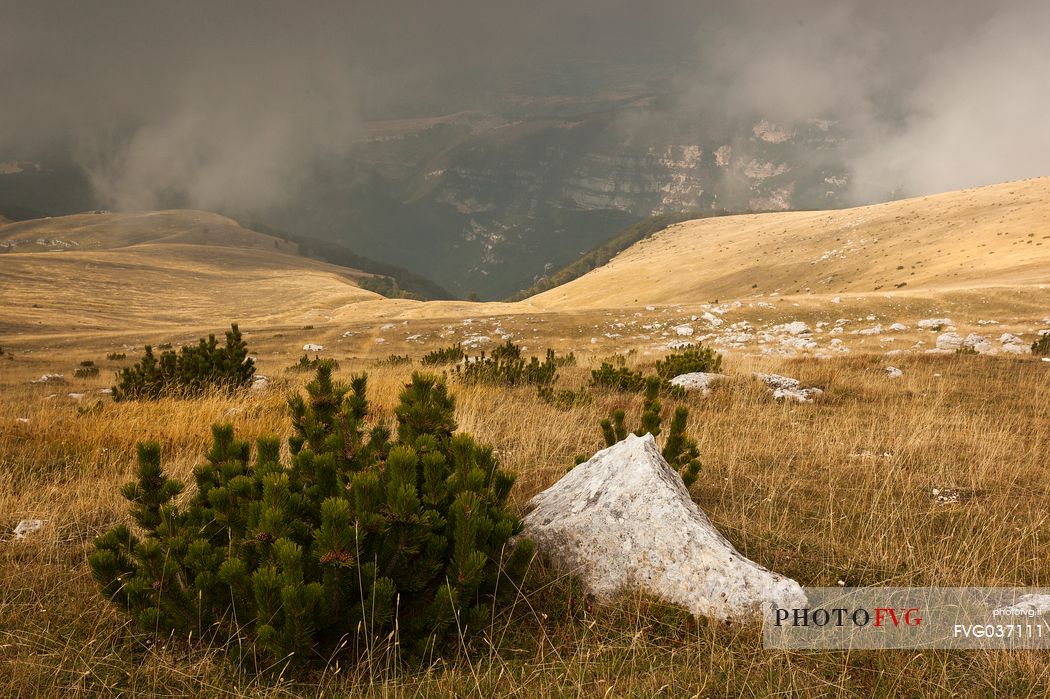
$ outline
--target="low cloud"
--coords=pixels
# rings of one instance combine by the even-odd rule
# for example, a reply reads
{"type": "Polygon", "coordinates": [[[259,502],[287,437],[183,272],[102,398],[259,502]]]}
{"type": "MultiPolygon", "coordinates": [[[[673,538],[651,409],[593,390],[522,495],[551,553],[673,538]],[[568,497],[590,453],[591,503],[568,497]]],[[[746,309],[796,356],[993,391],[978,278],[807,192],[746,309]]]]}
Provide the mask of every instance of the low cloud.
{"type": "Polygon", "coordinates": [[[1050,63],[1050,43],[1046,39],[1050,6],[1037,1],[930,0],[919,3],[883,3],[806,1],[776,4],[757,0],[744,0],[718,22],[703,23],[697,35],[699,57],[696,70],[680,83],[683,104],[716,106],[728,120],[767,118],[789,124],[808,118],[834,119],[849,138],[841,153],[852,170],[852,196],[858,201],[880,200],[892,192],[924,194],[1050,173],[1050,135],[1038,118],[1050,108],[1045,69],[1050,63]]]}
{"type": "Polygon", "coordinates": [[[372,4],[325,1],[297,4],[267,0],[198,2],[5,2],[0,37],[0,153],[17,158],[44,151],[69,153],[84,167],[102,203],[119,209],[182,206],[256,213],[294,200],[319,160],[342,158],[363,135],[362,121],[378,115],[401,116],[438,107],[450,111],[478,106],[470,86],[537,85],[566,76],[558,67],[593,62],[660,64],[681,114],[719,112],[724,124],[833,118],[850,138],[840,148],[852,171],[853,197],[859,201],[881,199],[894,190],[918,194],[1050,173],[1050,133],[1039,122],[1050,106],[1044,70],[1050,63],[1050,5],[1036,0],[938,0],[880,3],[823,0],[726,2],[670,0],[654,4],[614,0],[427,3],[411,0],[372,4]]]}

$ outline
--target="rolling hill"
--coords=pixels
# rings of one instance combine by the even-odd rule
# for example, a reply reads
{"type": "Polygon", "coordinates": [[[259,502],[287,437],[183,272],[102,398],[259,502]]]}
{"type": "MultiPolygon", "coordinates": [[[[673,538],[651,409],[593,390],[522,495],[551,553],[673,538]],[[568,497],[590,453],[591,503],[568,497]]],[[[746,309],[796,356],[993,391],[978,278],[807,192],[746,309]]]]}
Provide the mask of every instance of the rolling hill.
{"type": "MultiPolygon", "coordinates": [[[[1050,177],[848,210],[730,216],[679,222],[625,249],[606,264],[564,284],[517,303],[393,300],[360,288],[369,278],[361,271],[299,256],[294,242],[245,229],[229,218],[198,211],[79,215],[0,225],[0,296],[4,312],[0,324],[6,343],[112,341],[214,330],[236,320],[256,331],[271,329],[274,351],[299,350],[304,343],[317,343],[366,356],[415,351],[435,343],[466,342],[481,349],[508,335],[531,344],[605,356],[635,347],[660,352],[675,336],[675,327],[732,305],[726,324],[710,340],[730,348],[761,352],[769,348],[735,336],[738,322],[761,328],[787,322],[829,323],[846,316],[856,323],[877,320],[913,326],[921,318],[953,316],[963,333],[979,330],[978,319],[1000,319],[1001,331],[1018,332],[1027,342],[1046,322],[1050,291],[1050,177]]],[[[846,333],[846,346],[869,351],[897,350],[926,337],[910,331],[893,338],[846,333]]]]}
{"type": "Polygon", "coordinates": [[[233,319],[263,323],[297,322],[312,308],[323,310],[382,297],[357,285],[368,274],[298,256],[295,245],[242,227],[231,219],[201,211],[164,211],[146,213],[95,213],[9,223],[0,227],[0,292],[4,309],[0,330],[6,334],[64,334],[68,332],[224,324],[233,319]]]}
{"type": "Polygon", "coordinates": [[[605,265],[566,284],[533,297],[529,302],[544,309],[610,308],[636,305],[706,303],[729,298],[884,293],[927,294],[999,287],[1016,289],[1050,283],[1050,178],[1040,178],[845,210],[771,213],[708,219],[678,223],[628,248],[605,265]]]}

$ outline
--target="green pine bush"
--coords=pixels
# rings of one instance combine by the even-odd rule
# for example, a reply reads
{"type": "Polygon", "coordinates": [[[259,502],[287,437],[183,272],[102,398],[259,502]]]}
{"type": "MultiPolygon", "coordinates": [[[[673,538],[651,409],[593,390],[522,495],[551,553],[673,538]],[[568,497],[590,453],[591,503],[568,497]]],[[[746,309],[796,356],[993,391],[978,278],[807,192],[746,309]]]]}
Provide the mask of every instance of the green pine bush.
{"type": "Polygon", "coordinates": [[[624,366],[615,367],[608,362],[603,362],[599,369],[592,370],[591,386],[595,388],[625,392],[640,392],[645,388],[646,382],[645,378],[640,371],[633,371],[624,366]]]}
{"type": "Polygon", "coordinates": [[[522,357],[521,348],[508,339],[504,344],[494,349],[488,358],[483,351],[480,356],[468,359],[464,364],[456,366],[456,375],[466,383],[483,383],[506,386],[529,385],[543,386],[553,384],[557,378],[557,359],[553,349],[547,349],[545,358],[542,362],[534,355],[528,362],[522,357]]]}
{"type": "Polygon", "coordinates": [[[1032,343],[1031,350],[1032,354],[1039,356],[1050,356],[1050,332],[1045,332],[1041,335],[1032,343]]]}
{"type": "Polygon", "coordinates": [[[698,372],[711,373],[717,373],[721,372],[722,356],[709,347],[700,344],[684,347],[680,352],[669,353],[663,360],[656,361],[656,371],[659,377],[667,381],[679,375],[698,372]]]}
{"type": "MultiPolygon", "coordinates": [[[[697,479],[701,466],[696,442],[685,434],[685,430],[688,417],[688,408],[680,404],[674,411],[669,434],[661,453],[668,464],[679,472],[686,487],[690,487],[697,479]]],[[[660,435],[662,422],[661,411],[662,407],[658,397],[661,387],[661,380],[656,375],[646,378],[645,395],[639,427],[632,432],[639,437],[649,433],[655,437],[660,435]]],[[[600,426],[606,445],[610,447],[625,439],[628,433],[625,412],[621,409],[617,409],[606,419],[601,421],[600,426]]]]}
{"type": "Polygon", "coordinates": [[[577,362],[574,352],[570,351],[568,355],[563,355],[555,357],[554,363],[558,367],[576,366],[577,362]]]}
{"type": "Polygon", "coordinates": [[[79,378],[89,378],[98,376],[100,371],[98,366],[82,366],[74,369],[74,377],[79,378]]]}
{"type": "Polygon", "coordinates": [[[114,401],[135,400],[154,400],[164,396],[190,396],[199,395],[213,389],[231,391],[251,385],[255,370],[254,362],[248,355],[248,350],[237,325],[233,324],[227,333],[225,345],[220,346],[214,335],[200,339],[197,346],[184,346],[177,352],[170,350],[163,351],[159,356],[155,355],[151,346],[146,345],[144,355],[137,364],[121,369],[117,376],[118,382],[113,388],[114,401]]]}
{"type": "Polygon", "coordinates": [[[339,364],[337,360],[333,358],[322,358],[317,354],[312,360],[305,351],[296,363],[288,367],[288,371],[309,372],[314,372],[322,365],[328,366],[333,371],[339,369],[339,364]]]}
{"type": "Polygon", "coordinates": [[[421,362],[424,366],[438,366],[457,363],[462,360],[464,356],[464,352],[462,346],[458,344],[454,344],[447,347],[438,349],[428,353],[422,357],[421,362]]]}
{"type": "Polygon", "coordinates": [[[510,542],[522,524],[505,506],[515,477],[500,469],[492,449],[455,430],[454,401],[443,381],[417,372],[399,396],[396,440],[385,426],[370,421],[365,375],[354,376],[348,384],[333,380],[331,367],[322,363],[306,392],[288,401],[295,433],[288,438],[290,462],[282,463],[278,438],[260,438],[253,455],[247,442],[237,440],[230,425],[215,425],[208,460],[194,470],[195,494],[182,508],[172,500],[184,487],[164,474],[157,443],[139,445],[137,480],[123,488],[137,531],[121,523],[97,539],[88,561],[101,590],[143,630],[164,636],[173,633],[221,642],[236,637],[249,657],[261,660],[269,667],[329,662],[338,655],[354,657],[394,638],[401,652],[420,658],[488,625],[493,604],[514,592],[532,555],[531,541],[510,542]]]}
{"type": "Polygon", "coordinates": [[[413,359],[408,355],[400,355],[393,353],[384,358],[376,361],[376,366],[401,366],[411,364],[413,359]]]}
{"type": "Polygon", "coordinates": [[[556,390],[553,386],[547,385],[542,385],[537,387],[537,397],[542,401],[563,410],[568,410],[576,406],[584,405],[589,403],[591,399],[590,395],[583,389],[574,390],[572,389],[564,389],[556,390]]]}

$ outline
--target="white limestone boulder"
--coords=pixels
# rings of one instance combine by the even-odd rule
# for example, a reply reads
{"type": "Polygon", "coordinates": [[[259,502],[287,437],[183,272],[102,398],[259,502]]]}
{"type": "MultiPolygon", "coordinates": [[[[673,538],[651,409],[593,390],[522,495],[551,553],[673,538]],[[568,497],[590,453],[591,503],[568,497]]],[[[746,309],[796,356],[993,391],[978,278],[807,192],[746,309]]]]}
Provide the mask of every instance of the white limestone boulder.
{"type": "Polygon", "coordinates": [[[56,373],[43,374],[40,378],[29,381],[34,384],[41,383],[66,383],[64,375],[56,373]]]}
{"type": "Polygon", "coordinates": [[[309,352],[311,351],[315,352],[319,352],[324,350],[324,346],[319,344],[313,343],[308,343],[303,345],[303,350],[309,352]]]}
{"type": "Polygon", "coordinates": [[[533,497],[524,520],[524,534],[561,569],[578,577],[586,590],[600,599],[607,599],[622,590],[640,589],[669,602],[681,605],[694,614],[722,619],[743,619],[757,616],[767,602],[783,607],[804,607],[807,600],[798,582],[775,573],[742,556],[713,526],[706,516],[692,500],[678,473],[664,461],[651,434],[643,437],[631,436],[574,468],[552,487],[533,497]]]}
{"type": "Polygon", "coordinates": [[[1020,338],[1015,335],[1008,333],[1004,333],[999,337],[1000,347],[1000,351],[1004,353],[1015,354],[1029,354],[1031,351],[1030,345],[1020,338]]]}
{"type": "Polygon", "coordinates": [[[813,387],[803,387],[800,381],[796,379],[775,374],[754,373],[754,376],[767,385],[773,393],[774,399],[779,400],[786,399],[802,403],[811,402],[818,396],[824,394],[821,389],[813,387]]]}
{"type": "Polygon", "coordinates": [[[675,377],[670,380],[671,384],[682,388],[690,392],[696,391],[700,392],[704,395],[709,395],[714,385],[727,379],[726,374],[703,372],[690,372],[692,373],[682,374],[675,377]]]}
{"type": "Polygon", "coordinates": [[[811,331],[808,325],[802,321],[794,321],[792,322],[773,326],[770,330],[771,333],[775,333],[795,335],[809,334],[811,331]]]}
{"type": "Polygon", "coordinates": [[[15,540],[25,540],[27,536],[34,534],[42,530],[47,522],[47,520],[37,519],[23,519],[18,522],[13,531],[15,540]]]}
{"type": "Polygon", "coordinates": [[[1024,614],[1038,617],[1050,615],[1050,594],[1032,594],[1024,595],[1017,600],[1015,604],[1010,607],[1011,610],[1015,610],[1024,614]]]}
{"type": "Polygon", "coordinates": [[[976,333],[970,333],[963,341],[963,346],[971,348],[979,354],[990,354],[995,353],[995,349],[990,341],[976,333]]]}
{"type": "Polygon", "coordinates": [[[701,317],[713,327],[718,327],[722,325],[725,321],[709,312],[704,312],[701,317]]]}
{"type": "Polygon", "coordinates": [[[937,338],[936,345],[937,350],[953,351],[957,350],[963,346],[964,339],[954,331],[941,333],[937,338]]]}

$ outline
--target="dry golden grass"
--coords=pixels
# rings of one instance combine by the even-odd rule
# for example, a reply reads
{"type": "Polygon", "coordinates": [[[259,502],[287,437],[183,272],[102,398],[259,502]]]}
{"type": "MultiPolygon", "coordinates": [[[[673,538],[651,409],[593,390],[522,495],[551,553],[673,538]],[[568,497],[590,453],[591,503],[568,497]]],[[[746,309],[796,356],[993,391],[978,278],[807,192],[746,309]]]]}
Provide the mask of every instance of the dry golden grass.
{"type": "MultiPolygon", "coordinates": [[[[1050,657],[1044,652],[765,652],[756,624],[709,624],[632,593],[607,606],[594,606],[567,580],[538,565],[513,607],[500,612],[470,650],[423,669],[399,667],[379,652],[356,667],[331,667],[292,681],[244,671],[222,647],[150,640],[135,631],[99,594],[84,559],[94,537],[128,516],[118,488],[132,477],[135,443],[158,439],[168,472],[185,481],[205,453],[211,423],[229,420],[243,437],[288,433],[285,399],[309,378],[284,369],[316,342],[348,372],[369,370],[371,397],[381,419],[389,420],[398,392],[425,351],[475,338],[509,333],[531,353],[575,351],[581,365],[562,369],[558,388],[586,389],[590,368],[613,354],[626,354],[628,365],[650,367],[675,334],[668,329],[703,313],[703,302],[742,300],[724,319],[754,324],[850,321],[847,330],[900,321],[911,327],[890,337],[841,334],[848,356],[779,358],[755,343],[726,356],[730,380],[707,399],[689,398],[690,422],[705,464],[692,494],[718,527],[746,555],[807,585],[1050,585],[1050,366],[1031,357],[908,354],[887,358],[884,351],[932,344],[936,334],[914,328],[917,318],[952,316],[960,334],[1011,332],[1030,340],[1050,315],[1046,205],[1050,180],[1039,180],[844,212],[782,214],[686,224],[626,252],[609,267],[531,301],[515,304],[423,303],[374,299],[338,270],[286,254],[257,233],[232,231],[235,245],[215,246],[213,233],[235,223],[205,214],[178,212],[122,221],[110,238],[91,221],[53,220],[40,231],[84,241],[78,251],[5,253],[0,260],[0,441],[0,531],[9,533],[20,518],[47,519],[47,527],[22,543],[0,534],[0,696],[505,696],[510,697],[619,696],[1050,696],[1050,657]],[[126,352],[131,363],[145,342],[183,344],[223,327],[239,320],[260,371],[274,380],[266,394],[115,404],[99,393],[122,362],[106,361],[109,352],[126,352]],[[827,391],[817,404],[776,404],[751,371],[783,372],[827,391]],[[863,237],[865,251],[812,266],[813,257],[863,237]],[[412,366],[379,366],[376,361],[392,353],[411,355],[412,366]],[[82,359],[102,368],[99,378],[72,378],[82,359]],[[66,375],[67,385],[29,383],[52,371],[66,375]],[[932,489],[959,491],[960,502],[939,504],[932,489]],[[898,381],[884,375],[889,362],[905,371],[898,381]]],[[[589,392],[590,400],[565,411],[540,401],[534,390],[456,385],[459,427],[494,445],[504,464],[520,475],[511,499],[515,508],[558,479],[575,458],[602,446],[597,422],[616,406],[637,414],[640,397],[589,392]]],[[[0,239],[27,235],[7,225],[0,239]]],[[[814,333],[824,351],[831,336],[814,333]]]]}
{"type": "Polygon", "coordinates": [[[228,322],[231,317],[258,323],[306,322],[346,305],[382,298],[355,285],[361,273],[297,256],[295,245],[241,227],[229,219],[205,212],[175,211],[144,214],[87,214],[0,225],[0,241],[33,241],[40,238],[75,242],[79,245],[60,251],[25,243],[4,254],[0,272],[0,295],[4,312],[0,320],[0,329],[8,338],[82,336],[86,333],[106,334],[115,328],[159,329],[199,328],[228,322]]]}
{"type": "MultiPolygon", "coordinates": [[[[76,380],[64,387],[28,383],[52,357],[4,360],[0,383],[0,511],[5,532],[23,517],[48,519],[47,529],[24,542],[0,541],[0,693],[13,696],[176,695],[221,696],[653,696],[801,695],[806,696],[1044,696],[1050,688],[1050,660],[1045,653],[899,651],[823,653],[763,651],[758,626],[697,623],[634,594],[600,608],[579,597],[568,582],[538,568],[514,609],[500,613],[472,652],[423,670],[396,668],[378,658],[374,664],[315,673],[296,683],[242,673],[222,651],[176,642],[150,644],[99,596],[84,561],[92,537],[127,515],[118,487],[131,478],[133,445],[142,438],[162,442],[166,469],[184,481],[205,451],[211,422],[232,421],[242,436],[288,432],[283,398],[308,379],[262,360],[262,371],[278,378],[265,395],[115,404],[87,393],[107,378],[76,380]],[[71,390],[87,394],[78,402],[65,396],[71,390]]],[[[732,357],[726,362],[733,379],[707,399],[689,399],[691,428],[699,442],[705,467],[693,495],[727,537],[749,557],[810,585],[1050,585],[1050,371],[1035,358],[917,356],[897,362],[906,374],[896,382],[884,376],[880,359],[871,355],[827,361],[732,357]],[[827,389],[824,401],[811,405],[778,405],[748,373],[756,369],[782,371],[827,389]],[[959,504],[938,504],[931,489],[955,488],[965,495],[959,504]]],[[[638,412],[639,397],[591,392],[592,402],[564,411],[541,402],[532,390],[456,386],[460,427],[495,445],[504,463],[520,475],[513,499],[517,508],[560,476],[578,453],[592,453],[601,443],[597,421],[615,406],[638,412]]],[[[413,366],[383,367],[363,359],[344,363],[340,373],[366,369],[376,410],[387,418],[413,366]]],[[[562,370],[561,386],[585,387],[587,366],[562,370]]]]}
{"type": "Polygon", "coordinates": [[[677,224],[621,253],[610,263],[574,281],[532,298],[538,307],[571,310],[585,308],[694,303],[775,293],[800,296],[891,292],[904,296],[926,296],[946,291],[992,287],[1025,288],[1050,281],[1050,178],[1041,178],[865,207],[835,211],[789,212],[707,219],[677,224]]]}

